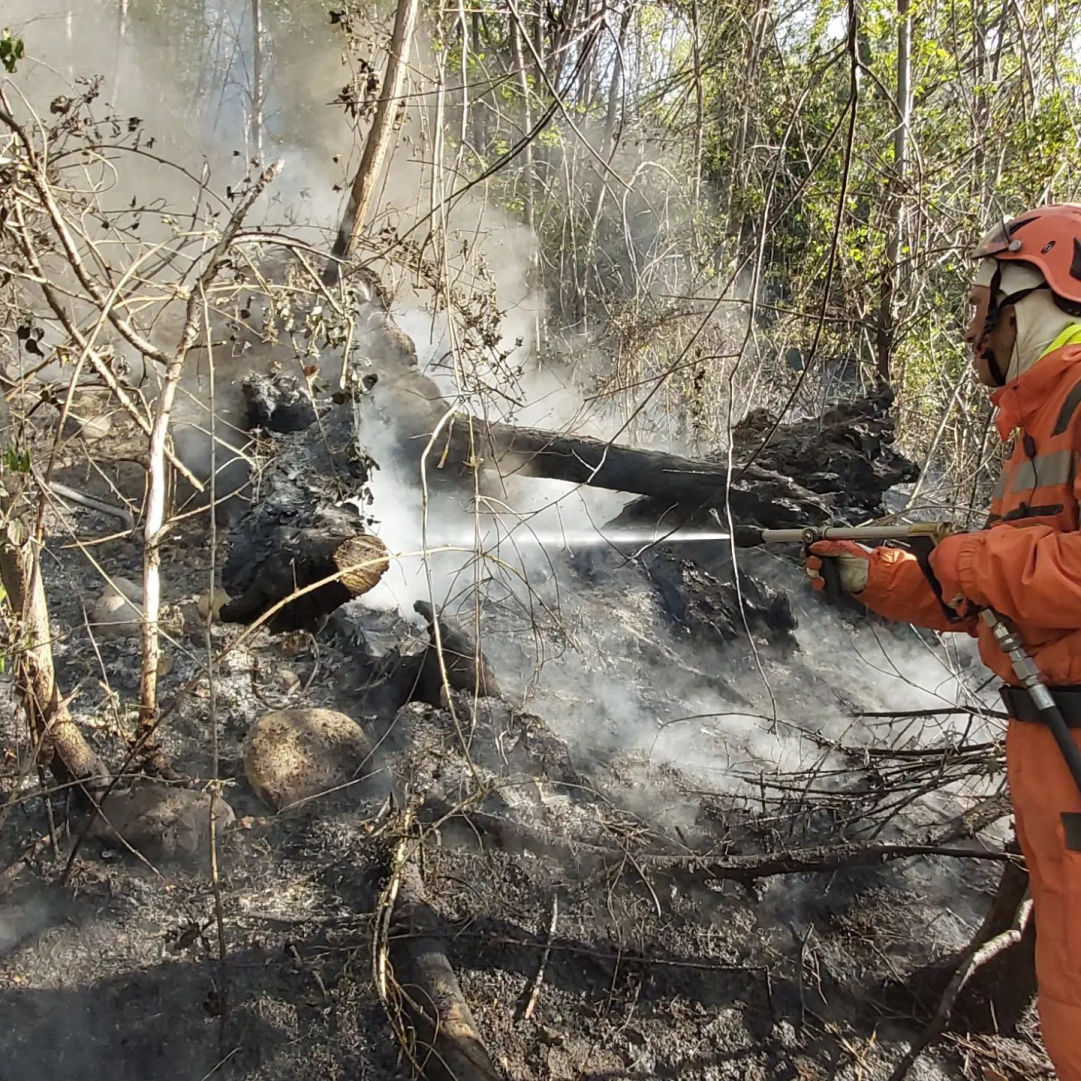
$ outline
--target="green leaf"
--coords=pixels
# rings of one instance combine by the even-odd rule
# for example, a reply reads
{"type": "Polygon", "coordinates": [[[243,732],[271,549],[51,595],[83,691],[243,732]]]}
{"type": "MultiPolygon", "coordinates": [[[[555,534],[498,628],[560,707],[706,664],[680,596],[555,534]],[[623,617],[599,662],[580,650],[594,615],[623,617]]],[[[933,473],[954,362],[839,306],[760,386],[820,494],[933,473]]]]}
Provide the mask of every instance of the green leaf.
{"type": "Polygon", "coordinates": [[[16,64],[24,56],[24,44],[22,38],[13,38],[8,28],[4,28],[0,35],[0,63],[9,74],[13,74],[16,69],[16,64]]]}
{"type": "Polygon", "coordinates": [[[4,458],[4,464],[8,471],[25,474],[30,472],[30,453],[28,449],[21,449],[11,446],[5,451],[4,458]]]}

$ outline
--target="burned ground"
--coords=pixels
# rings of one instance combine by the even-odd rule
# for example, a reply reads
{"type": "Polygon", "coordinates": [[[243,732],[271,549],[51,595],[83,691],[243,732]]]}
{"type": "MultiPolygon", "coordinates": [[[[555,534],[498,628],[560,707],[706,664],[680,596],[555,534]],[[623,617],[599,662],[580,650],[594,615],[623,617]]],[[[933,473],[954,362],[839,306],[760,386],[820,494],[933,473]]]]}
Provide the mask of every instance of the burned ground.
{"type": "MultiPolygon", "coordinates": [[[[53,797],[60,853],[54,857],[36,781],[7,782],[12,801],[0,842],[6,874],[0,922],[0,1075],[4,1078],[410,1078],[415,1068],[395,1034],[420,990],[411,981],[410,933],[387,904],[404,852],[419,871],[431,913],[427,936],[442,943],[495,1068],[505,1078],[885,1078],[924,1024],[935,995],[921,995],[924,967],[954,955],[977,928],[999,878],[999,862],[928,856],[758,877],[754,859],[872,843],[929,843],[987,788],[950,779],[957,760],[994,763],[994,722],[974,715],[936,732],[917,732],[911,719],[854,720],[854,712],[896,708],[889,691],[912,677],[868,676],[860,665],[895,644],[898,658],[926,650],[920,639],[821,608],[802,591],[797,563],[780,553],[741,557],[739,591],[726,545],[578,554],[550,552],[527,595],[490,576],[443,608],[462,635],[478,637],[501,698],[416,693],[430,637],[420,622],[352,600],[314,633],[252,633],[206,678],[207,641],[192,601],[209,586],[206,524],[193,519],[170,536],[163,565],[170,630],[162,738],[169,761],[201,788],[218,772],[237,821],[219,840],[221,926],[206,862],[148,862],[88,839],[64,871],[81,819],[75,803],[53,797]],[[287,705],[335,708],[361,722],[375,750],[353,785],[275,816],[250,791],[241,762],[243,739],[258,715],[287,705]],[[876,750],[939,746],[937,784],[920,759],[876,757],[876,750]]],[[[46,566],[59,677],[98,750],[119,764],[133,720],[117,708],[138,686],[138,638],[88,635],[85,612],[102,579],[70,538],[106,534],[113,524],[81,508],[53,518],[46,566]]],[[[918,1059],[911,1078],[1038,1077],[1047,1072],[1028,1017],[1012,1035],[950,1035],[918,1059]]],[[[775,449],[765,466],[782,478],[787,468],[837,517],[878,512],[882,490],[906,470],[850,465],[805,476],[775,449]]],[[[295,466],[335,423],[327,414],[318,434],[274,435],[278,455],[262,477],[262,500],[226,541],[235,553],[289,485],[295,509],[314,482],[295,466]]],[[[106,573],[138,579],[140,551],[123,537],[90,549],[106,573]]],[[[886,406],[872,401],[859,423],[848,413],[816,430],[820,445],[862,423],[888,446],[886,406]]],[[[952,834],[956,847],[1001,847],[994,828],[952,834]]],[[[215,651],[236,639],[239,627],[215,622],[208,632],[215,651]]],[[[806,448],[810,426],[780,432],[776,447],[806,448]]],[[[3,741],[26,756],[26,739],[10,714],[3,741]]],[[[428,595],[420,583],[402,610],[428,595]]],[[[905,701],[934,706],[933,691],[905,701]]]]}

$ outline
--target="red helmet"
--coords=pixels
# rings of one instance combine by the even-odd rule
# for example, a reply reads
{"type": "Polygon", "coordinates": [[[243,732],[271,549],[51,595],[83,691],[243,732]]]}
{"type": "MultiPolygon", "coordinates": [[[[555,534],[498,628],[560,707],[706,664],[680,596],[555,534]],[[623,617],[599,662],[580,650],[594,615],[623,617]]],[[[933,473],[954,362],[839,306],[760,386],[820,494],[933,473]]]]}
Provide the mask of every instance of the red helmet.
{"type": "Polygon", "coordinates": [[[1071,304],[1081,304],[1081,204],[1058,204],[1036,208],[1003,222],[988,233],[972,255],[976,258],[993,258],[997,261],[1014,261],[1030,265],[1042,274],[1053,294],[1071,304]]]}

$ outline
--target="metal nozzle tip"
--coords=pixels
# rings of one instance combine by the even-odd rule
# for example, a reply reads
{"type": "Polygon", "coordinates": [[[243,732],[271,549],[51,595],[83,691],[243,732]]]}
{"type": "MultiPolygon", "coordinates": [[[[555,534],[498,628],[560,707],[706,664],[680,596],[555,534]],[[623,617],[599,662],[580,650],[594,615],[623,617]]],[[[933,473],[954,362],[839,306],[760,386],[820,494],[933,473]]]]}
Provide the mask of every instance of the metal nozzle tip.
{"type": "Polygon", "coordinates": [[[742,525],[736,525],[733,530],[733,541],[735,546],[742,548],[759,546],[763,541],[763,529],[758,527],[742,525]]]}

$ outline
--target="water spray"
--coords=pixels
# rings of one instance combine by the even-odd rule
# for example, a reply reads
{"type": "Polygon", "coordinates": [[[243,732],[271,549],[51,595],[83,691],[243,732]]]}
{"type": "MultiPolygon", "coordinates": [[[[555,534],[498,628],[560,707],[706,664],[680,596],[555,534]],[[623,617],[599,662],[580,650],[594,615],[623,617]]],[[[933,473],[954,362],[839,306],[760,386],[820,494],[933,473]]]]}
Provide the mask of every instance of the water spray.
{"type": "Polygon", "coordinates": [[[727,532],[704,530],[678,530],[661,532],[654,529],[624,528],[601,530],[568,529],[535,531],[523,524],[511,531],[488,533],[463,532],[453,543],[472,548],[478,545],[486,549],[506,543],[518,547],[549,547],[575,550],[602,547],[651,547],[664,544],[723,542],[731,539],[731,534],[727,532]]]}
{"type": "Polygon", "coordinates": [[[922,544],[931,548],[954,530],[950,523],[936,521],[864,526],[802,526],[791,528],[765,528],[737,525],[730,531],[678,527],[668,530],[653,528],[621,528],[582,530],[532,530],[526,521],[504,531],[488,532],[464,531],[447,543],[464,548],[489,548],[505,542],[521,547],[548,547],[572,549],[604,547],[651,547],[663,545],[730,542],[739,548],[773,545],[801,545],[805,547],[820,541],[851,541],[871,545],[900,541],[918,548],[922,544]]]}

